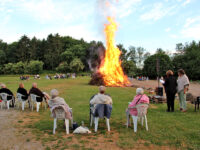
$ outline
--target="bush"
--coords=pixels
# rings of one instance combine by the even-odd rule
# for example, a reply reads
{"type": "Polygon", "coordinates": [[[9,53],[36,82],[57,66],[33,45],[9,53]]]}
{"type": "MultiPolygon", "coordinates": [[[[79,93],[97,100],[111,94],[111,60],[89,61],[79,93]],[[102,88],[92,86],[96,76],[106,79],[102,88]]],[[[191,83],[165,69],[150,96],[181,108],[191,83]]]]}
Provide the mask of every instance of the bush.
{"type": "Polygon", "coordinates": [[[13,64],[13,69],[14,73],[19,74],[24,74],[25,72],[25,70],[26,66],[25,68],[26,64],[25,64],[21,61],[15,64],[13,64]]]}
{"type": "Polygon", "coordinates": [[[63,62],[61,63],[60,63],[58,67],[56,69],[57,72],[65,73],[70,71],[69,68],[70,70],[68,63],[67,62],[63,62]]]}
{"type": "Polygon", "coordinates": [[[76,58],[70,63],[70,67],[71,71],[76,72],[76,73],[82,71],[84,68],[84,66],[81,60],[77,58],[76,58]]]}
{"type": "Polygon", "coordinates": [[[13,69],[13,65],[15,64],[12,63],[7,63],[9,64],[5,64],[3,70],[4,74],[13,74],[14,73],[13,69]]]}
{"type": "Polygon", "coordinates": [[[26,73],[34,74],[38,74],[42,73],[43,69],[43,67],[44,63],[41,61],[29,61],[31,62],[27,65],[26,69],[26,73]]]}

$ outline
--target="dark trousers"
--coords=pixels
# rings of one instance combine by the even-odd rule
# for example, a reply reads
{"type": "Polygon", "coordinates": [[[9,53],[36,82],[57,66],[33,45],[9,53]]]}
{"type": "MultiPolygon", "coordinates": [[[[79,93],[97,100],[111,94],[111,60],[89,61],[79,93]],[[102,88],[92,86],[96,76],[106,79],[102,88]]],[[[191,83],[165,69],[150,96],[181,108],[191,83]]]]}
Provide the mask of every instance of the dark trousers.
{"type": "Polygon", "coordinates": [[[43,101],[43,97],[37,97],[36,100],[38,102],[42,102],[43,101]]]}
{"type": "Polygon", "coordinates": [[[174,111],[174,105],[175,93],[168,93],[166,94],[167,96],[167,110],[170,111],[174,111]]]}

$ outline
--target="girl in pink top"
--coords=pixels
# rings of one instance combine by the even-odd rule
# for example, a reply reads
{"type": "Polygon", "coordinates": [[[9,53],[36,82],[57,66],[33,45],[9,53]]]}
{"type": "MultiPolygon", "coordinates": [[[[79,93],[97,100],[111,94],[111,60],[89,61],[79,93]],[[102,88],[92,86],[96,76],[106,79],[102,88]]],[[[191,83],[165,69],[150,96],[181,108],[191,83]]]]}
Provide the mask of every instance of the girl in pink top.
{"type": "MultiPolygon", "coordinates": [[[[128,106],[129,107],[134,107],[138,104],[142,103],[146,103],[149,104],[149,98],[144,94],[144,90],[141,88],[137,88],[136,91],[136,95],[133,100],[128,106]]],[[[135,108],[131,108],[130,110],[129,108],[129,113],[133,116],[137,116],[137,109],[135,108]]]]}

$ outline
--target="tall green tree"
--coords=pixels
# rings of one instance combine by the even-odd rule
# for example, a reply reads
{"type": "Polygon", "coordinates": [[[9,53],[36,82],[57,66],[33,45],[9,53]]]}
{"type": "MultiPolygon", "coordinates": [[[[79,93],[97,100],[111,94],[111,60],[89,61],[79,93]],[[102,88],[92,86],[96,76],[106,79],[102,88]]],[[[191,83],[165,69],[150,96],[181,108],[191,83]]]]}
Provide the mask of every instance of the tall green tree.
{"type": "Polygon", "coordinates": [[[131,76],[135,76],[136,72],[136,67],[135,63],[131,60],[127,60],[129,61],[123,61],[122,64],[123,71],[128,75],[131,76]]]}
{"type": "Polygon", "coordinates": [[[127,50],[124,48],[123,44],[118,44],[117,46],[121,52],[121,54],[120,58],[122,61],[126,61],[127,59],[127,50]]]}
{"type": "Polygon", "coordinates": [[[173,67],[172,62],[169,56],[166,54],[160,51],[157,51],[157,53],[148,57],[144,62],[143,72],[144,74],[145,75],[151,78],[156,78],[157,76],[157,70],[156,68],[157,64],[157,60],[159,60],[159,69],[160,67],[159,75],[161,76],[165,76],[167,70],[173,70],[173,67]]]}
{"type": "Polygon", "coordinates": [[[6,52],[6,56],[7,60],[6,63],[14,63],[18,62],[18,57],[15,56],[17,56],[16,53],[17,55],[17,50],[18,42],[14,42],[10,44],[9,44],[7,49],[6,52]]]}
{"type": "Polygon", "coordinates": [[[6,55],[4,51],[2,50],[0,50],[0,65],[3,65],[6,61],[6,55]]]}
{"type": "Polygon", "coordinates": [[[25,35],[23,36],[22,36],[17,44],[16,54],[17,58],[17,61],[21,61],[25,62],[26,61],[30,61],[30,52],[31,54],[30,47],[30,39],[25,35]]]}
{"type": "Polygon", "coordinates": [[[45,50],[45,55],[44,53],[45,61],[44,61],[47,65],[48,63],[47,69],[52,69],[52,70],[56,67],[57,67],[60,62],[61,62],[60,57],[61,53],[63,52],[61,39],[59,35],[59,34],[54,35],[50,34],[47,38],[47,48],[45,50]]]}
{"type": "Polygon", "coordinates": [[[177,48],[178,53],[175,56],[173,60],[173,63],[175,71],[176,71],[181,68],[185,70],[186,74],[188,75],[190,79],[196,80],[200,80],[200,47],[200,42],[198,42],[192,41],[191,43],[183,45],[181,49],[182,49],[182,53],[179,53],[179,51],[177,48]]]}

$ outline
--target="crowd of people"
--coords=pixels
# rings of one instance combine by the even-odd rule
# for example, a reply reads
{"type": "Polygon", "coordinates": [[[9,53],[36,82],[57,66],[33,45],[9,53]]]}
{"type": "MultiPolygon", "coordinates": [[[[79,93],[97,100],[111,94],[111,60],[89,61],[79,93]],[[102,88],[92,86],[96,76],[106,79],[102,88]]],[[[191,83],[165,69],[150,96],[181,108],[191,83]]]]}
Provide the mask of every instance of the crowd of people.
{"type": "MultiPolygon", "coordinates": [[[[186,92],[188,91],[189,85],[189,80],[185,73],[183,69],[179,69],[181,70],[178,70],[178,80],[173,76],[173,72],[169,69],[166,73],[166,77],[162,83],[165,89],[167,100],[167,112],[174,112],[174,104],[175,94],[178,93],[180,104],[180,109],[183,113],[187,111],[186,98],[186,92]]],[[[32,85],[31,89],[28,91],[24,88],[24,84],[22,83],[19,84],[19,87],[16,92],[21,94],[22,95],[23,95],[22,99],[24,100],[28,100],[29,102],[29,108],[30,106],[30,95],[32,94],[37,95],[36,101],[41,103],[44,99],[48,105],[52,113],[53,118],[55,116],[54,109],[58,107],[62,107],[65,112],[65,116],[68,120],[72,118],[72,113],[70,108],[66,102],[63,98],[59,97],[59,93],[58,90],[54,89],[50,90],[50,95],[44,92],[43,92],[38,88],[37,83],[33,82],[32,85]]],[[[112,109],[112,106],[113,102],[111,96],[105,93],[106,91],[106,87],[104,86],[100,86],[99,88],[99,92],[90,99],[90,107],[94,107],[93,112],[90,111],[90,114],[96,114],[105,116],[110,117],[112,109]],[[106,115],[105,113],[104,115],[105,111],[106,109],[106,115]]],[[[144,94],[144,90],[141,88],[137,88],[136,91],[136,96],[134,96],[133,101],[129,103],[128,108],[132,108],[129,111],[130,115],[132,116],[133,120],[137,119],[137,109],[132,107],[134,107],[139,104],[144,103],[149,104],[149,98],[148,96],[144,94]]],[[[8,100],[12,100],[12,104],[11,104],[14,108],[15,101],[13,93],[7,88],[5,84],[1,84],[0,94],[4,93],[8,94],[7,99],[8,100]]]]}
{"type": "Polygon", "coordinates": [[[26,75],[28,76],[21,75],[23,76],[20,76],[20,80],[29,80],[30,76],[26,75]]]}
{"type": "Polygon", "coordinates": [[[148,75],[147,77],[145,76],[138,76],[135,78],[139,81],[148,81],[149,79],[148,75]]]}
{"type": "Polygon", "coordinates": [[[66,78],[66,75],[64,74],[60,74],[56,73],[56,76],[55,74],[54,79],[62,79],[66,78]]]}
{"type": "MultiPolygon", "coordinates": [[[[52,80],[53,78],[56,79],[63,79],[70,78],[70,77],[74,79],[75,77],[76,79],[76,73],[71,73],[63,74],[55,73],[57,74],[53,75],[53,77],[50,75],[46,75],[45,78],[49,80],[52,80]]],[[[20,80],[29,80],[30,78],[30,76],[28,75],[22,75],[21,77],[20,75],[20,80]]],[[[41,79],[40,75],[38,74],[34,75],[33,78],[37,80],[37,79],[41,79]]]]}

